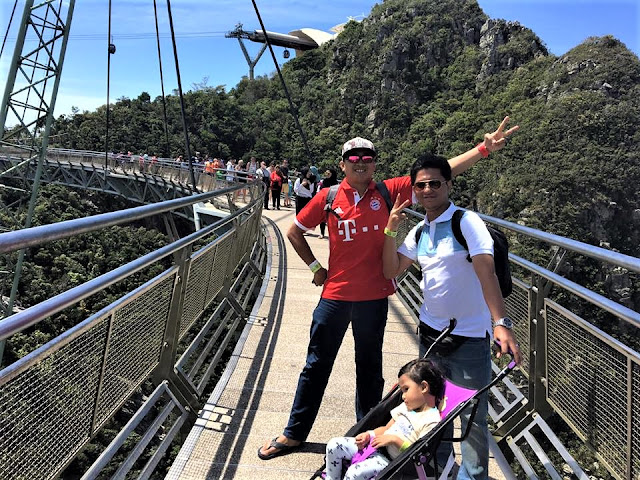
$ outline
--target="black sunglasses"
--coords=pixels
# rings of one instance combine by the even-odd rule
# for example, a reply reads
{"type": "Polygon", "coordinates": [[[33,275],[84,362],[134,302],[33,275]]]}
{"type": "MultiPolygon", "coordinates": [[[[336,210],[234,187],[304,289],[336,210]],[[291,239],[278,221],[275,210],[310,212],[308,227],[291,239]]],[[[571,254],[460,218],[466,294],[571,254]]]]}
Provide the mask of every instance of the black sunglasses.
{"type": "Polygon", "coordinates": [[[438,190],[442,185],[445,182],[436,179],[436,180],[423,181],[415,182],[413,186],[417,189],[420,190],[424,190],[427,185],[428,185],[430,189],[434,190],[438,190]]]}

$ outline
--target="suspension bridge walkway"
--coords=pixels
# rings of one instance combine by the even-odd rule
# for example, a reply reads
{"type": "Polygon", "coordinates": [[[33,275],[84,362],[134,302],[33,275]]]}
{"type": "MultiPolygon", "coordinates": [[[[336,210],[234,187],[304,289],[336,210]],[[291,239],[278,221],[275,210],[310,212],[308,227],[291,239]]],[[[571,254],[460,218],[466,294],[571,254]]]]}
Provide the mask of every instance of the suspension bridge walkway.
{"type": "MultiPolygon", "coordinates": [[[[101,476],[155,478],[168,450],[180,450],[164,467],[171,479],[311,478],[323,461],[324,445],[331,437],[344,434],[355,422],[353,340],[347,333],[317,420],[306,445],[297,452],[264,462],[256,457],[259,446],[283,430],[305,356],[311,315],[321,291],[310,283],[310,273],[283,237],[293,219],[292,210],[262,211],[262,184],[211,183],[213,190],[199,194],[193,186],[168,181],[176,172],[132,173],[116,165],[97,167],[92,161],[52,159],[43,166],[43,179],[73,187],[99,189],[123,195],[155,189],[154,196],[132,195],[141,207],[0,234],[0,253],[4,254],[155,215],[165,219],[169,244],[0,321],[0,340],[12,341],[14,336],[122,280],[168,257],[172,265],[46,344],[0,371],[0,478],[55,478],[64,474],[81,452],[90,459],[90,466],[80,474],[87,479],[101,476]],[[179,235],[169,213],[194,218],[194,205],[213,203],[225,216],[204,223],[192,233],[179,235]],[[105,431],[115,417],[128,419],[98,449],[86,447],[105,431]],[[238,202],[237,191],[247,188],[246,202],[238,202]]],[[[519,478],[561,478],[565,473],[586,480],[591,467],[577,462],[546,421],[554,415],[593,451],[594,459],[617,479],[637,478],[640,468],[640,360],[634,340],[640,321],[639,313],[556,273],[565,252],[586,257],[617,273],[640,274],[639,259],[486,216],[485,220],[527,240],[540,242],[551,254],[546,268],[510,253],[515,270],[514,291],[505,301],[525,358],[519,371],[499,389],[493,389],[489,409],[494,440],[491,479],[512,478],[512,467],[519,478]],[[632,333],[623,341],[589,321],[599,315],[632,333]],[[589,305],[573,311],[553,298],[555,290],[589,305]]],[[[384,375],[388,388],[395,382],[398,367],[417,355],[415,320],[420,303],[419,271],[411,269],[398,279],[398,291],[391,301],[384,347],[384,375]]],[[[28,182],[33,171],[26,162],[3,157],[5,176],[28,182]]],[[[311,234],[307,238],[320,261],[326,261],[328,242],[311,234]]],[[[407,229],[420,218],[413,215],[407,229]]]]}

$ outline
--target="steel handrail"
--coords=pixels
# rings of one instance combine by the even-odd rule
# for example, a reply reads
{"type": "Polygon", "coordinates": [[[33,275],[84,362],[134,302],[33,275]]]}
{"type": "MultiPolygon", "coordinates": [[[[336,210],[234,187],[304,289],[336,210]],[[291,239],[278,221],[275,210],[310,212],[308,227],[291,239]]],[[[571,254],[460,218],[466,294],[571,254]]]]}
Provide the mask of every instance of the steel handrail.
{"type": "Polygon", "coordinates": [[[0,253],[6,253],[30,247],[84,233],[90,232],[107,227],[127,223],[170,211],[197,203],[204,202],[215,197],[229,193],[246,187],[246,183],[213,191],[165,201],[124,210],[60,222],[55,224],[45,225],[0,234],[0,253]]]}
{"type": "MultiPolygon", "coordinates": [[[[185,237],[170,244],[153,251],[137,259],[37,304],[14,314],[0,321],[0,340],[5,339],[82,300],[171,254],[209,234],[216,229],[231,221],[251,209],[254,205],[249,205],[233,213],[233,217],[227,217],[185,237]]],[[[262,200],[258,199],[254,203],[262,200]]]]}
{"type": "MultiPolygon", "coordinates": [[[[632,256],[616,252],[557,235],[545,232],[480,213],[476,212],[484,221],[510,230],[563,248],[567,250],[582,254],[589,257],[623,267],[640,274],[640,259],[632,256]]],[[[403,212],[423,220],[425,215],[407,208],[403,212]]]]}

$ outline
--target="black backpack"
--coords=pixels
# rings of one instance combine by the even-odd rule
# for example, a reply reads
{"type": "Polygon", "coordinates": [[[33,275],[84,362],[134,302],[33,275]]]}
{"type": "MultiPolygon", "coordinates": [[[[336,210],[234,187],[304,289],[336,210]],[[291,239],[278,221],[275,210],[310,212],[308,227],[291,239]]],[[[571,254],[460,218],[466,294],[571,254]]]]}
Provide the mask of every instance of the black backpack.
{"type": "MultiPolygon", "coordinates": [[[[327,212],[327,218],[330,213],[336,216],[340,221],[341,217],[332,209],[332,205],[338,191],[340,184],[337,184],[330,187],[326,198],[326,202],[324,210],[327,212]]],[[[384,200],[388,210],[390,212],[393,206],[393,202],[391,200],[390,193],[384,182],[377,182],[376,185],[377,190],[379,191],[384,200]]]]}
{"type": "MultiPolygon", "coordinates": [[[[494,243],[494,257],[495,270],[503,298],[506,298],[512,291],[512,280],[508,255],[508,242],[506,236],[500,231],[485,223],[494,243]]],[[[468,245],[462,233],[460,225],[461,219],[465,212],[464,210],[456,210],[452,217],[451,223],[452,231],[457,241],[468,251],[468,245]]],[[[415,240],[417,245],[422,233],[422,229],[416,229],[415,240]]],[[[468,263],[472,261],[470,255],[466,255],[468,263]]]]}

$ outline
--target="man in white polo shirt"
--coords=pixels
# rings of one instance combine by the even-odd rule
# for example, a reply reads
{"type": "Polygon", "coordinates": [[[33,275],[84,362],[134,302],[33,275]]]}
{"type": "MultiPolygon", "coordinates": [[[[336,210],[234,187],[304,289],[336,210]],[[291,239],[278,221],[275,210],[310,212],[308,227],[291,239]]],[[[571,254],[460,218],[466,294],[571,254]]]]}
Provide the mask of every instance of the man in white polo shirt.
{"type": "MultiPolygon", "coordinates": [[[[385,229],[385,243],[383,251],[383,271],[386,278],[393,279],[416,261],[420,264],[423,276],[421,283],[424,299],[420,312],[420,356],[424,355],[428,348],[452,317],[457,319],[457,325],[452,336],[429,356],[440,365],[448,378],[458,385],[477,390],[491,382],[490,341],[492,337],[501,342],[503,353],[511,349],[517,362],[521,362],[521,354],[512,331],[512,322],[507,316],[504,302],[495,271],[493,256],[493,240],[482,219],[475,212],[465,211],[460,221],[460,228],[469,251],[455,237],[452,227],[454,212],[459,209],[449,199],[452,175],[450,166],[445,158],[426,153],[419,157],[412,167],[410,175],[413,193],[426,212],[426,218],[410,231],[401,246],[396,250],[395,238],[400,223],[404,217],[402,210],[410,204],[397,196],[385,229]],[[418,228],[422,233],[416,236],[418,228]]],[[[457,479],[487,479],[489,450],[487,417],[488,401],[486,392],[480,398],[478,409],[468,436],[462,443],[462,463],[457,479]]],[[[438,463],[444,465],[452,450],[451,443],[443,443],[438,451],[438,463]]],[[[463,432],[469,421],[469,410],[461,416],[463,432]]]]}

